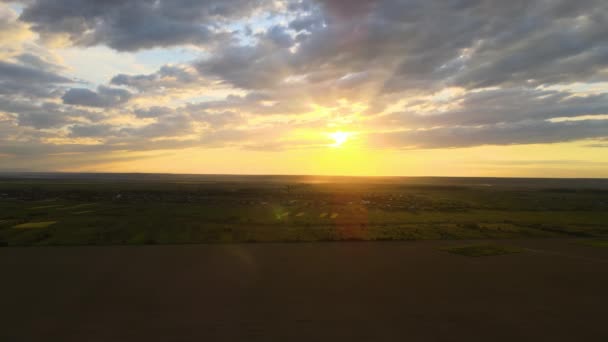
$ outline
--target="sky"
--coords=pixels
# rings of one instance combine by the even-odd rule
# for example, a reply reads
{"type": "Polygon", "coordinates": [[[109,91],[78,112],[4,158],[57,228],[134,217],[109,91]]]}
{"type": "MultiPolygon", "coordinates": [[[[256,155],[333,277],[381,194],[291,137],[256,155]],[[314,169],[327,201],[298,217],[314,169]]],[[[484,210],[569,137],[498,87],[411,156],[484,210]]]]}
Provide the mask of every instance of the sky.
{"type": "Polygon", "coordinates": [[[399,176],[608,177],[608,2],[604,0],[241,0],[0,0],[0,171],[141,172],[224,174],[298,174],[399,176]]]}

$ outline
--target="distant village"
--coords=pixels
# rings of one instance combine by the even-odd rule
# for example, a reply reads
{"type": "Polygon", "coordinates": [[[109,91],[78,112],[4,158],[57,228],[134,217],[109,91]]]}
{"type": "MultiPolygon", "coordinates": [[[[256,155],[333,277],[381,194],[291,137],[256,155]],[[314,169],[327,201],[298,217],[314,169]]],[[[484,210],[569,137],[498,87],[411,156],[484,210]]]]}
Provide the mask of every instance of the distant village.
{"type": "Polygon", "coordinates": [[[3,191],[0,195],[0,200],[20,200],[24,201],[61,200],[88,202],[110,201],[120,203],[144,203],[148,202],[195,203],[214,205],[266,206],[279,205],[283,207],[312,208],[331,206],[353,206],[392,211],[427,211],[431,210],[452,211],[465,211],[470,207],[466,202],[444,199],[446,200],[415,194],[388,192],[331,192],[297,189],[286,186],[281,189],[211,189],[205,188],[194,190],[135,190],[131,189],[111,191],[102,189],[96,190],[83,188],[78,190],[62,189],[53,190],[34,187],[3,191]]]}

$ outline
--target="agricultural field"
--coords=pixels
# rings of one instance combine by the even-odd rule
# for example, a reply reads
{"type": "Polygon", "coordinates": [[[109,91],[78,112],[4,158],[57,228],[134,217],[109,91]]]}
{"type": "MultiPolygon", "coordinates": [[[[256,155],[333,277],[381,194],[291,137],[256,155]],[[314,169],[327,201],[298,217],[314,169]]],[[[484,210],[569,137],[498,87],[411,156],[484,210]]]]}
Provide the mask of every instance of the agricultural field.
{"type": "Polygon", "coordinates": [[[49,174],[37,175],[5,175],[0,178],[0,246],[62,245],[110,245],[173,244],[249,242],[279,242],[478,239],[533,238],[584,238],[601,243],[608,238],[608,180],[541,180],[474,178],[370,178],[274,176],[233,176],[49,174]]]}
{"type": "Polygon", "coordinates": [[[313,340],[360,341],[530,341],[607,341],[603,321],[607,314],[608,258],[608,182],[595,180],[564,180],[408,178],[350,178],[141,175],[34,174],[3,177],[0,181],[0,264],[4,274],[0,285],[0,341],[171,341],[177,338],[181,341],[309,341],[313,340]]]}

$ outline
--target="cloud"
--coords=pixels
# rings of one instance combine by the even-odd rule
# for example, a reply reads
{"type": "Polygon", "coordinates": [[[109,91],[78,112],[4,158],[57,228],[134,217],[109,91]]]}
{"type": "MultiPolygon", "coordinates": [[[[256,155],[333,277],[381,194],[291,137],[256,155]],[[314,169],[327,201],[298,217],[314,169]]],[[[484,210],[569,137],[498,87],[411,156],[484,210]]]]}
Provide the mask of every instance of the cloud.
{"type": "Polygon", "coordinates": [[[608,4],[602,0],[565,1],[495,1],[361,0],[345,2],[335,0],[291,2],[292,12],[281,13],[290,19],[286,26],[273,25],[257,36],[257,44],[243,46],[228,38],[235,30],[229,25],[264,10],[280,13],[274,1],[216,0],[200,2],[135,0],[106,2],[79,0],[47,0],[28,3],[20,18],[40,34],[64,34],[75,45],[89,46],[103,44],[120,51],[124,51],[189,44],[210,44],[211,55],[195,65],[200,71],[241,88],[254,88],[274,86],[291,72],[306,73],[328,69],[341,76],[359,72],[369,72],[386,75],[383,90],[393,92],[409,88],[430,87],[447,84],[471,88],[520,84],[535,85],[586,80],[606,79],[605,69],[608,61],[608,50],[603,42],[608,32],[608,4]],[[284,48],[293,47],[297,40],[297,52],[285,53],[284,48]]]}
{"type": "Polygon", "coordinates": [[[64,68],[54,63],[50,62],[46,60],[40,56],[36,55],[32,52],[25,52],[15,57],[21,64],[29,67],[40,70],[52,71],[53,70],[59,72],[64,70],[64,68]]]}
{"type": "Polygon", "coordinates": [[[587,146],[585,147],[600,148],[608,148],[608,138],[604,138],[602,139],[598,139],[599,141],[595,143],[585,145],[587,146]]]}
{"type": "Polygon", "coordinates": [[[174,109],[168,107],[154,106],[153,107],[145,108],[139,108],[134,110],[134,114],[139,118],[157,118],[163,116],[172,115],[170,114],[174,113],[174,109]]]}
{"type": "Polygon", "coordinates": [[[21,47],[23,41],[33,36],[28,29],[26,24],[17,20],[19,15],[11,8],[0,2],[0,56],[6,54],[10,55],[20,51],[21,47]]]}
{"type": "Polygon", "coordinates": [[[527,121],[515,123],[478,126],[463,126],[436,128],[421,130],[409,130],[377,133],[369,134],[369,142],[376,147],[407,149],[422,149],[468,147],[484,145],[498,145],[535,144],[565,142],[583,139],[605,137],[608,130],[608,120],[582,120],[578,121],[555,122],[543,121],[527,121]]]}
{"type": "Polygon", "coordinates": [[[76,124],[70,127],[70,132],[69,136],[78,138],[85,137],[93,137],[97,138],[104,137],[112,135],[113,126],[105,124],[89,125],[76,124]]]}
{"type": "Polygon", "coordinates": [[[208,83],[191,65],[164,65],[157,71],[151,74],[135,75],[119,74],[113,77],[110,82],[112,85],[125,86],[135,89],[140,92],[160,92],[171,89],[180,89],[193,86],[202,86],[208,83]]]}
{"type": "Polygon", "coordinates": [[[147,139],[164,138],[168,141],[184,140],[183,136],[191,136],[187,139],[192,145],[206,143],[204,137],[215,134],[221,130],[232,129],[243,122],[243,117],[238,113],[226,111],[210,112],[196,105],[186,105],[176,108],[155,106],[147,108],[138,108],[133,110],[133,115],[138,118],[152,120],[142,125],[116,125],[92,122],[88,124],[76,124],[69,127],[69,137],[100,139],[111,145],[118,144],[123,148],[135,145],[139,146],[146,143],[147,139]]]}
{"type": "Polygon", "coordinates": [[[195,65],[199,72],[203,75],[213,77],[222,82],[228,83],[236,87],[246,89],[263,89],[272,88],[278,86],[281,80],[288,76],[290,72],[290,67],[288,61],[289,50],[283,49],[279,49],[273,44],[268,44],[263,42],[254,46],[228,46],[220,50],[214,55],[207,59],[201,61],[195,65]]]}
{"type": "Polygon", "coordinates": [[[96,92],[90,90],[85,88],[74,88],[70,89],[63,95],[62,99],[65,104],[104,108],[113,107],[126,103],[131,98],[131,93],[126,90],[118,88],[112,88],[103,86],[99,86],[96,92]]]}
{"type": "Polygon", "coordinates": [[[431,109],[420,111],[420,102],[406,106],[404,111],[391,113],[383,116],[379,116],[373,119],[376,123],[393,126],[421,127],[477,125],[518,122],[524,120],[541,120],[555,118],[569,118],[588,115],[599,115],[608,114],[608,94],[604,93],[583,96],[571,92],[525,88],[500,88],[471,93],[466,93],[460,96],[452,97],[447,100],[432,100],[421,103],[431,109]],[[446,103],[450,108],[445,110],[446,103]]]}
{"type": "Polygon", "coordinates": [[[46,101],[40,103],[23,100],[12,99],[0,97],[0,112],[11,113],[11,118],[14,118],[15,124],[20,127],[32,127],[37,129],[58,128],[63,126],[80,120],[91,121],[100,120],[104,115],[92,112],[86,110],[66,108],[58,103],[46,101]]]}
{"type": "Polygon", "coordinates": [[[270,28],[266,31],[265,35],[261,36],[266,39],[267,39],[273,43],[278,47],[283,48],[289,48],[294,44],[294,40],[292,36],[287,32],[286,28],[278,25],[277,25],[270,28]]]}
{"type": "Polygon", "coordinates": [[[72,83],[73,81],[52,71],[21,64],[4,61],[0,61],[0,95],[17,95],[29,97],[48,97],[53,95],[64,84],[72,83]]]}
{"type": "Polygon", "coordinates": [[[600,0],[513,0],[352,0],[208,0],[132,0],[110,1],[74,0],[23,0],[21,15],[3,4],[0,10],[0,118],[0,153],[32,155],[48,153],[109,152],[121,150],[146,151],[153,149],[230,146],[246,149],[278,150],[323,146],[317,138],[299,139],[298,130],[352,130],[367,138],[371,146],[400,149],[454,148],[487,145],[545,144],[594,138],[598,147],[607,139],[608,91],[608,2],[600,0]],[[102,46],[117,58],[128,55],[134,67],[116,66],[104,58],[111,70],[121,70],[111,77],[100,77],[90,84],[73,78],[73,64],[82,65],[77,53],[65,66],[50,41],[59,39],[77,51],[93,46],[102,46]],[[11,35],[29,37],[12,44],[11,35]],[[186,48],[188,59],[179,51],[186,48]]]}
{"type": "Polygon", "coordinates": [[[32,2],[26,6],[20,18],[23,21],[31,24],[33,29],[43,36],[62,35],[66,36],[72,44],[79,46],[90,46],[103,44],[120,51],[133,51],[158,47],[165,47],[186,44],[200,45],[209,43],[221,36],[216,27],[222,22],[250,15],[255,11],[267,6],[264,1],[238,0],[214,0],[202,1],[180,0],[161,0],[157,1],[145,0],[109,1],[74,0],[39,0],[32,2]]]}

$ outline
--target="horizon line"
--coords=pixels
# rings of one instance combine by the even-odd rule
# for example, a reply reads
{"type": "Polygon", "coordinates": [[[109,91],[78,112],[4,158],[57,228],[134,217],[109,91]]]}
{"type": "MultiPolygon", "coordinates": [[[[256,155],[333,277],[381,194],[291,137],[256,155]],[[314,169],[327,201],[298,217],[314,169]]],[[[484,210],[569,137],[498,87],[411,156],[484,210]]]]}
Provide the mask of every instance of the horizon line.
{"type": "Polygon", "coordinates": [[[530,176],[526,177],[512,176],[440,176],[430,175],[426,176],[414,175],[350,175],[328,174],[249,174],[227,173],[183,173],[161,172],[123,172],[101,171],[6,171],[0,170],[0,175],[7,174],[53,174],[76,175],[93,175],[97,174],[118,175],[153,175],[196,176],[229,176],[252,177],[326,177],[349,178],[441,178],[445,179],[449,178],[470,179],[474,179],[478,178],[485,179],[557,179],[580,180],[608,180],[608,177],[536,177],[530,176]]]}

